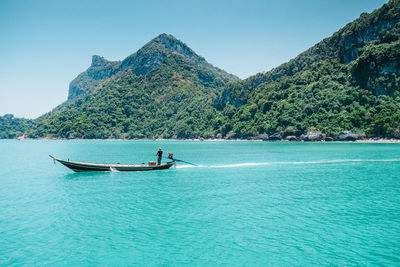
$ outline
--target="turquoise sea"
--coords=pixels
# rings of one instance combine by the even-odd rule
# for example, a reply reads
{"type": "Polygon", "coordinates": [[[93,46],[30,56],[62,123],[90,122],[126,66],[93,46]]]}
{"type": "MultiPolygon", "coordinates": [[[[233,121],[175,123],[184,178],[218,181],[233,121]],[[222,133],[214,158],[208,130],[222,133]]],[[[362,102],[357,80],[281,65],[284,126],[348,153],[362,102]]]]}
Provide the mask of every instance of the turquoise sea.
{"type": "Polygon", "coordinates": [[[84,266],[169,265],[224,266],[351,265],[400,265],[400,144],[320,143],[215,142],[101,141],[32,141],[0,140],[0,266],[84,266]],[[177,158],[200,164],[199,168],[183,164],[169,170],[146,172],[75,173],[60,164],[54,165],[48,155],[80,161],[138,163],[154,160],[159,146],[166,152],[174,152],[177,158]]]}

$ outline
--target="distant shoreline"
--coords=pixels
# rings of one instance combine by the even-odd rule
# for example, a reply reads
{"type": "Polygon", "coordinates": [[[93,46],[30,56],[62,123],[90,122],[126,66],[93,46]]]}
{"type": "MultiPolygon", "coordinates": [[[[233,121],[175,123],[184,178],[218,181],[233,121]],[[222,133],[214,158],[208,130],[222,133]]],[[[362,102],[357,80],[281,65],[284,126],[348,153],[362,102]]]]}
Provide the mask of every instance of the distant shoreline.
{"type": "Polygon", "coordinates": [[[72,139],[60,138],[14,138],[10,139],[0,139],[1,140],[6,140],[25,141],[23,140],[41,141],[45,140],[52,141],[164,141],[177,142],[181,141],[186,142],[256,142],[279,143],[381,143],[396,144],[400,144],[400,139],[386,139],[382,138],[376,139],[363,139],[352,141],[341,141],[337,140],[329,141],[297,141],[279,140],[275,141],[271,140],[251,139],[220,139],[216,138],[208,139],[195,139],[197,138],[189,139],[173,139],[175,138],[167,139],[160,138],[152,139],[116,139],[112,138],[106,139],[88,139],[76,138],[72,139]]]}

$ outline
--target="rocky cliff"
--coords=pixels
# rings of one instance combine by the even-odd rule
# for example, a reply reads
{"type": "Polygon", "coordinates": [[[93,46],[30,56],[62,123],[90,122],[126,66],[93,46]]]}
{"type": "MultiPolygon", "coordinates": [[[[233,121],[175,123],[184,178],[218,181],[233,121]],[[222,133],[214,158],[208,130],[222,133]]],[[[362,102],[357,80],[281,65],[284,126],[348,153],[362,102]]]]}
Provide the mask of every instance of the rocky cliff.
{"type": "Polygon", "coordinates": [[[73,80],[71,82],[69,86],[69,92],[68,99],[72,99],[80,95],[85,93],[90,92],[101,83],[101,82],[115,74],[116,71],[121,62],[117,61],[108,61],[102,57],[97,55],[92,56],[92,63],[90,67],[84,72],[80,74],[73,80]]]}
{"type": "MultiPolygon", "coordinates": [[[[220,97],[215,102],[215,106],[220,109],[223,109],[227,103],[237,107],[247,103],[249,92],[253,90],[263,83],[274,81],[282,77],[294,75],[309,68],[314,64],[328,60],[336,59],[344,64],[348,64],[359,58],[363,48],[367,45],[374,45],[373,41],[377,41],[380,43],[388,43],[399,39],[400,18],[400,0],[392,0],[370,14],[364,13],[356,20],[348,24],[330,37],[323,40],[317,44],[290,61],[266,73],[253,76],[241,82],[241,85],[237,84],[232,84],[228,85],[220,97]]],[[[374,73],[381,73],[392,72],[393,68],[388,67],[396,65],[392,56],[392,62],[380,61],[383,65],[380,67],[374,66],[374,73]]],[[[378,89],[377,93],[385,93],[386,89],[378,89]]],[[[361,85],[367,88],[365,78],[364,78],[361,85]]],[[[366,58],[365,56],[360,63],[364,62],[366,58]]],[[[382,84],[378,87],[384,86],[382,84]]]]}

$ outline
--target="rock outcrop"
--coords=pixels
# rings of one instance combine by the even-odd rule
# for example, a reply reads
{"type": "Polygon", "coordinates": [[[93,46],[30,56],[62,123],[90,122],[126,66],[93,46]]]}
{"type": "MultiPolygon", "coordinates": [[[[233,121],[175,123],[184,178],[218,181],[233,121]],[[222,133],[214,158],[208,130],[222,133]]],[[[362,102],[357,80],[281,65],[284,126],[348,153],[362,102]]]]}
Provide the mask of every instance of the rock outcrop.
{"type": "Polygon", "coordinates": [[[286,138],[285,136],[285,140],[290,141],[298,141],[298,138],[295,136],[287,136],[286,138]]]}
{"type": "Polygon", "coordinates": [[[282,137],[280,133],[278,132],[276,133],[275,133],[269,136],[269,140],[273,141],[277,141],[282,140],[282,137]]]}
{"type": "Polygon", "coordinates": [[[326,135],[321,133],[313,132],[308,132],[307,134],[303,135],[300,136],[300,140],[307,141],[320,141],[324,140],[326,135]]]}
{"type": "Polygon", "coordinates": [[[104,58],[97,55],[92,55],[92,63],[90,67],[84,72],[78,75],[75,79],[70,82],[68,99],[72,99],[79,95],[92,91],[96,87],[100,84],[100,82],[106,79],[111,77],[115,72],[120,63],[119,61],[109,61],[104,58]]]}
{"type": "Polygon", "coordinates": [[[357,139],[357,135],[349,131],[343,131],[338,134],[337,140],[342,141],[356,141],[357,139]]]}
{"type": "Polygon", "coordinates": [[[268,134],[262,134],[258,135],[255,139],[256,139],[264,141],[268,141],[269,139],[269,138],[268,134]]]}

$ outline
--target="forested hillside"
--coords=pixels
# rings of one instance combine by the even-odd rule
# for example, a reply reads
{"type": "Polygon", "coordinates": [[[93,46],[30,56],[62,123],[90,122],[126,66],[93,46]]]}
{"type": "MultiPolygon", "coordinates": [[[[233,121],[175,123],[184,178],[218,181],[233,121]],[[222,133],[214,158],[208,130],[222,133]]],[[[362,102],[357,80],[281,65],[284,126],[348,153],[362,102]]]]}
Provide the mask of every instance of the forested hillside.
{"type": "Polygon", "coordinates": [[[110,62],[97,56],[93,57],[92,66],[85,72],[81,74],[71,83],[69,101],[60,106],[53,111],[36,120],[37,126],[27,133],[29,137],[83,138],[152,138],[156,137],[171,138],[183,138],[195,136],[213,136],[209,122],[215,115],[215,110],[212,105],[213,101],[222,90],[225,84],[238,78],[209,64],[183,43],[170,35],[162,34],[151,41],[138,51],[121,62],[110,62]],[[79,79],[79,90],[76,85],[79,79]]]}
{"type": "Polygon", "coordinates": [[[369,136],[394,137],[399,136],[400,128],[400,39],[400,1],[394,0],[370,14],[363,14],[356,20],[292,60],[267,73],[255,75],[245,80],[231,83],[225,88],[222,94],[215,102],[215,107],[221,111],[214,122],[216,129],[226,136],[245,138],[265,133],[270,134],[278,132],[283,136],[299,136],[310,131],[320,132],[335,136],[341,131],[346,130],[369,136]]]}

